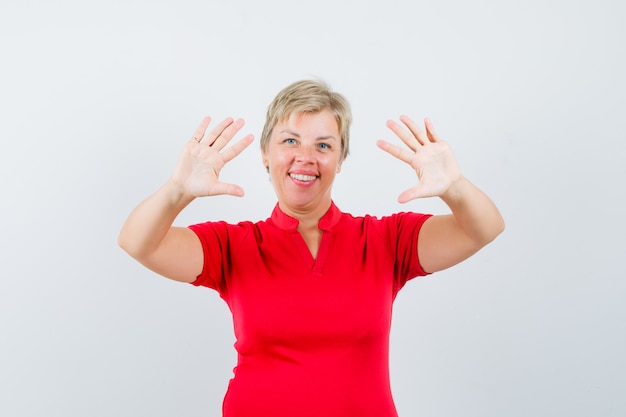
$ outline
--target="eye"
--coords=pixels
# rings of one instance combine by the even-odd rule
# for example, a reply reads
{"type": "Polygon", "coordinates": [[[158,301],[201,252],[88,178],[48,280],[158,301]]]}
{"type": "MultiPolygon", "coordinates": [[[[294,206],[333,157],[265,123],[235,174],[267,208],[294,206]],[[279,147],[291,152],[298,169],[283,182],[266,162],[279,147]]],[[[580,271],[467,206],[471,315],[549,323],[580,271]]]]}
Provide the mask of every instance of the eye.
{"type": "Polygon", "coordinates": [[[327,143],[319,143],[318,146],[320,149],[325,150],[331,149],[331,145],[327,143]]]}
{"type": "Polygon", "coordinates": [[[288,145],[296,144],[296,140],[293,138],[288,138],[284,140],[283,139],[283,143],[290,144],[288,145]]]}

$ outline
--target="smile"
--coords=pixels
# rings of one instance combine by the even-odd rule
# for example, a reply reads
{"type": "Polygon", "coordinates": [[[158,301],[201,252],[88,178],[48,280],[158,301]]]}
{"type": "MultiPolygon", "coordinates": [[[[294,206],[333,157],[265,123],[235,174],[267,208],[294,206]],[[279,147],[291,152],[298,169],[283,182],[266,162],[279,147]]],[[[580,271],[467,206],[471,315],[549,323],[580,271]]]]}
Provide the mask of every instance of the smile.
{"type": "Polygon", "coordinates": [[[316,176],[307,175],[301,174],[289,174],[289,176],[293,179],[300,181],[312,181],[316,179],[318,177],[316,176]]]}

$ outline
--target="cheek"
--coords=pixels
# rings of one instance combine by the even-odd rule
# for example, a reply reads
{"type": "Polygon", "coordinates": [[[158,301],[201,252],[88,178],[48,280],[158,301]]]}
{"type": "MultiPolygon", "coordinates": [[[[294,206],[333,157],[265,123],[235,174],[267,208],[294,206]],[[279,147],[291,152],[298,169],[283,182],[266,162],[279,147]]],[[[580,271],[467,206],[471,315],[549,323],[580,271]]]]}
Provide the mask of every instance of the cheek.
{"type": "Polygon", "coordinates": [[[284,166],[288,164],[291,159],[287,153],[283,152],[278,152],[280,153],[274,153],[270,159],[271,163],[275,166],[284,166]]]}
{"type": "Polygon", "coordinates": [[[281,172],[289,169],[293,161],[293,156],[288,152],[280,151],[282,152],[273,152],[266,154],[266,165],[269,165],[270,172],[281,172]]]}
{"type": "Polygon", "coordinates": [[[339,172],[341,168],[341,162],[337,158],[332,156],[328,156],[320,159],[319,162],[322,166],[327,167],[328,170],[331,170],[335,172],[339,172]]]}

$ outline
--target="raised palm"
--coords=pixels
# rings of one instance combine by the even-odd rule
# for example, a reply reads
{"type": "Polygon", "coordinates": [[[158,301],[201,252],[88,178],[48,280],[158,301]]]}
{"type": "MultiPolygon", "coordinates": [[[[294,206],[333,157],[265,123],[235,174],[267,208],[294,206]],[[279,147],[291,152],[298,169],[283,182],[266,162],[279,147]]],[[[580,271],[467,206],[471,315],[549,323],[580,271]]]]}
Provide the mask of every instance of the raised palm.
{"type": "Polygon", "coordinates": [[[411,166],[415,171],[419,180],[417,184],[401,193],[397,199],[401,204],[417,198],[440,196],[446,193],[454,183],[462,177],[455,157],[450,146],[445,142],[438,138],[429,119],[425,119],[425,132],[407,116],[401,116],[400,119],[408,129],[406,129],[394,121],[388,121],[387,126],[407,145],[409,149],[398,146],[382,140],[377,141],[377,145],[383,150],[411,166]]]}
{"type": "Polygon", "coordinates": [[[253,135],[247,135],[229,148],[224,149],[238,131],[243,127],[244,123],[242,119],[235,120],[227,118],[205,136],[206,129],[211,121],[211,117],[205,117],[190,141],[186,143],[179,157],[172,179],[175,183],[179,185],[185,193],[193,197],[211,196],[225,194],[236,196],[243,196],[244,192],[240,186],[221,182],[219,176],[222,169],[226,164],[242,152],[253,140],[253,135]]]}

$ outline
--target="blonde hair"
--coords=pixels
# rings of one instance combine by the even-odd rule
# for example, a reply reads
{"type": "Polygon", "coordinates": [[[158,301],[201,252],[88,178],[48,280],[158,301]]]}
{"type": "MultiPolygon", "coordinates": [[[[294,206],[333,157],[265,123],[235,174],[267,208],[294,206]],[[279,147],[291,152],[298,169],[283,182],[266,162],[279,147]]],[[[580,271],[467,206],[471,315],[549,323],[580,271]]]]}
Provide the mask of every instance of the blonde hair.
{"type": "Polygon", "coordinates": [[[349,152],[349,130],[352,119],[351,109],[348,100],[339,93],[332,91],[328,84],[320,80],[302,80],[293,83],[281,90],[268,107],[265,123],[260,142],[261,149],[266,152],[272,132],[275,125],[289,119],[293,115],[301,113],[317,113],[327,109],[331,111],[335,116],[341,137],[341,161],[345,159],[349,152]]]}

